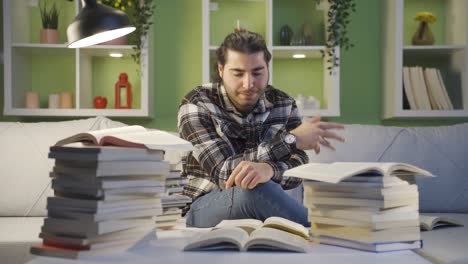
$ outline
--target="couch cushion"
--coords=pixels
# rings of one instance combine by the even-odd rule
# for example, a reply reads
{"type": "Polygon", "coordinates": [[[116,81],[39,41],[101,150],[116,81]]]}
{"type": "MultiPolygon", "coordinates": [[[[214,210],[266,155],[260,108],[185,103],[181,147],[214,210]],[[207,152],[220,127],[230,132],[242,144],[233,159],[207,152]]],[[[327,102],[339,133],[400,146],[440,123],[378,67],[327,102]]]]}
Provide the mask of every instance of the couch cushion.
{"type": "Polygon", "coordinates": [[[438,213],[433,216],[441,216],[457,220],[465,225],[462,227],[452,227],[440,228],[429,231],[422,232],[421,234],[423,241],[423,248],[414,251],[434,263],[468,263],[468,254],[466,251],[466,246],[468,243],[468,214],[444,214],[438,213]]]}
{"type": "Polygon", "coordinates": [[[29,253],[31,245],[38,244],[42,242],[38,236],[40,232],[43,221],[43,217],[0,217],[0,248],[1,264],[13,264],[24,263],[32,259],[34,257],[29,253]]]}
{"type": "Polygon", "coordinates": [[[0,216],[44,216],[46,213],[46,197],[53,195],[50,185],[49,172],[53,165],[53,160],[48,159],[48,153],[49,147],[59,140],[66,137],[80,132],[100,129],[112,127],[124,126],[125,124],[113,121],[104,117],[92,118],[72,121],[54,122],[25,123],[17,122],[0,122],[0,167],[2,184],[0,184],[0,216]]]}
{"type": "Polygon", "coordinates": [[[450,126],[406,128],[400,127],[390,127],[367,125],[347,125],[345,130],[340,132],[346,139],[345,143],[334,143],[337,149],[336,153],[323,147],[321,153],[317,155],[311,151],[307,151],[311,162],[355,161],[370,162],[403,162],[413,164],[430,171],[438,177],[429,179],[425,178],[417,179],[420,195],[420,209],[424,212],[459,212],[468,213],[468,133],[468,123],[450,126]]]}

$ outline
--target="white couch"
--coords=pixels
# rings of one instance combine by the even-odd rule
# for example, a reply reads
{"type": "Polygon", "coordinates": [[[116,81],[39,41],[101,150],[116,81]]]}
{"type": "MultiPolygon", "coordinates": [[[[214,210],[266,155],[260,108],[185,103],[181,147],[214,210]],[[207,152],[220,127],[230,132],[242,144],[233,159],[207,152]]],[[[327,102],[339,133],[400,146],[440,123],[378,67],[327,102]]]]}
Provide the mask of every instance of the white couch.
{"type": "MultiPolygon", "coordinates": [[[[343,133],[347,143],[336,145],[338,151],[334,152],[323,149],[319,156],[309,152],[311,162],[356,161],[394,161],[411,163],[429,170],[438,176],[437,178],[419,181],[421,211],[428,212],[460,213],[452,216],[464,222],[466,227],[444,229],[423,233],[424,247],[419,253],[432,261],[443,263],[468,263],[468,254],[466,250],[468,238],[468,123],[453,126],[410,128],[375,126],[348,125],[343,133]]],[[[123,126],[124,124],[100,117],[81,120],[60,122],[26,123],[0,123],[0,170],[3,183],[0,187],[0,255],[1,264],[22,263],[32,258],[29,254],[29,246],[34,243],[40,243],[38,236],[42,222],[42,217],[45,213],[45,198],[51,194],[48,175],[53,161],[47,158],[48,148],[59,139],[82,131],[112,127],[123,126]]],[[[302,199],[301,187],[291,192],[298,200],[302,199]]]]}
{"type": "Polygon", "coordinates": [[[48,159],[48,151],[50,146],[60,139],[84,131],[123,126],[126,124],[113,121],[104,117],[97,117],[87,119],[58,122],[23,123],[19,122],[0,122],[0,175],[2,184],[0,186],[0,264],[23,263],[32,258],[29,254],[29,248],[31,244],[40,242],[38,236],[46,211],[46,198],[53,195],[50,185],[49,171],[53,165],[53,160],[48,159]]]}

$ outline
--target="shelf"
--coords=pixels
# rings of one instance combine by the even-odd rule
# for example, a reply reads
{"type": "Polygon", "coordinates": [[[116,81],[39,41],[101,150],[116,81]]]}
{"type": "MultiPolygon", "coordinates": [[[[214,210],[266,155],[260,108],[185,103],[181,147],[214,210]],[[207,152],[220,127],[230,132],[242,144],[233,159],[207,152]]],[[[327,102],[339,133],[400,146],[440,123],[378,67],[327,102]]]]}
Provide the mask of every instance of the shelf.
{"type": "MultiPolygon", "coordinates": [[[[203,83],[210,83],[213,67],[216,61],[216,51],[226,35],[232,32],[236,25],[236,19],[240,20],[240,26],[263,36],[269,49],[272,54],[272,58],[269,65],[270,77],[270,84],[284,91],[294,98],[300,94],[306,98],[312,96],[319,100],[322,109],[311,110],[301,113],[303,117],[312,116],[319,112],[322,116],[340,116],[340,70],[337,66],[331,76],[327,69],[328,65],[320,52],[326,49],[324,45],[325,36],[324,32],[325,27],[327,10],[317,8],[317,0],[297,0],[293,1],[277,0],[202,0],[202,56],[203,74],[202,79],[203,83]],[[299,36],[312,32],[312,38],[300,38],[299,40],[309,41],[311,45],[303,46],[280,46],[279,33],[282,26],[286,24],[291,27],[293,33],[299,36]],[[293,58],[292,56],[297,53],[304,54],[306,58],[293,58]],[[308,30],[304,30],[303,25],[311,26],[308,30]]],[[[339,47],[335,50],[339,57],[339,47]]],[[[290,41],[298,40],[293,36],[290,41]]]]}
{"type": "Polygon", "coordinates": [[[466,110],[400,110],[398,113],[398,117],[411,118],[428,117],[432,117],[432,118],[436,116],[439,117],[464,117],[468,116],[468,111],[466,110]]]}
{"type": "Polygon", "coordinates": [[[273,57],[278,58],[284,58],[288,59],[293,58],[294,53],[295,54],[304,54],[306,57],[303,59],[310,58],[322,58],[322,54],[321,51],[325,49],[325,46],[273,46],[273,57]]]}
{"type": "Polygon", "coordinates": [[[451,55],[454,53],[464,52],[466,50],[466,46],[462,45],[432,45],[430,46],[404,46],[403,49],[404,55],[408,54],[413,55],[419,55],[423,56],[428,55],[428,56],[435,55],[439,55],[444,56],[451,55]]]}
{"type": "Polygon", "coordinates": [[[121,53],[123,57],[130,57],[134,53],[133,48],[136,46],[128,45],[96,45],[98,46],[93,46],[84,48],[80,48],[81,53],[88,56],[105,57],[110,57],[110,53],[121,53]]]}
{"type": "MultiPolygon", "coordinates": [[[[68,49],[67,44],[50,44],[32,43],[12,43],[12,47],[17,47],[22,48],[20,47],[27,48],[39,48],[37,49],[44,48],[49,48],[54,49],[52,48],[64,49],[64,48],[68,49]]],[[[72,50],[74,49],[69,49],[72,50]]]]}
{"type": "Polygon", "coordinates": [[[437,45],[419,46],[412,45],[410,46],[404,46],[403,49],[406,50],[435,50],[433,51],[442,50],[457,50],[466,49],[466,46],[464,45],[437,45]]]}
{"type": "Polygon", "coordinates": [[[383,24],[384,40],[384,73],[383,84],[384,88],[383,99],[384,106],[383,113],[383,119],[406,118],[433,118],[464,117],[468,116],[468,49],[467,42],[468,22],[466,18],[467,0],[428,0],[423,3],[418,0],[396,0],[392,1],[385,1],[385,20],[383,24]],[[435,37],[435,45],[409,45],[412,41],[412,37],[419,23],[413,19],[415,14],[422,10],[435,14],[438,19],[435,23],[429,25],[435,37]],[[409,110],[407,106],[403,104],[408,101],[414,109],[409,110]],[[409,67],[405,74],[406,82],[403,73],[404,67],[409,67]],[[428,72],[421,71],[421,69],[433,69],[428,72]],[[445,110],[451,108],[450,103],[454,110],[445,110]],[[410,95],[404,98],[406,92],[410,95]],[[419,110],[419,109],[432,109],[435,110],[419,110]]]}
{"type": "MultiPolygon", "coordinates": [[[[137,65],[132,57],[135,45],[98,45],[76,49],[67,48],[66,31],[67,27],[79,12],[81,7],[80,0],[69,1],[57,0],[48,0],[49,4],[56,3],[61,10],[59,18],[59,44],[46,44],[40,43],[41,20],[39,8],[37,1],[23,0],[3,0],[4,46],[4,106],[3,111],[4,115],[25,116],[93,116],[97,115],[134,117],[147,117],[153,115],[152,106],[152,77],[149,73],[152,62],[151,57],[152,46],[149,42],[144,43],[140,60],[141,64],[137,65]],[[121,72],[127,73],[132,87],[132,109],[114,109],[115,84],[121,72]],[[50,94],[58,94],[65,92],[73,94],[73,109],[48,109],[48,100],[50,94]],[[39,109],[25,109],[25,95],[31,91],[39,94],[39,109]],[[108,99],[107,109],[93,109],[93,99],[97,96],[104,96],[108,99]],[[121,53],[123,57],[113,58],[108,55],[112,53],[121,53]]],[[[151,31],[146,41],[153,39],[151,31]]]]}
{"type": "Polygon", "coordinates": [[[149,115],[148,111],[141,109],[75,109],[49,109],[45,108],[35,109],[20,108],[16,108],[9,111],[5,114],[11,115],[24,116],[96,116],[100,115],[112,117],[145,117],[149,115]]]}
{"type": "Polygon", "coordinates": [[[67,48],[66,45],[58,44],[50,44],[46,45],[42,44],[18,44],[13,46],[12,45],[12,50],[20,52],[25,54],[36,55],[67,55],[74,56],[76,50],[67,48]]]}

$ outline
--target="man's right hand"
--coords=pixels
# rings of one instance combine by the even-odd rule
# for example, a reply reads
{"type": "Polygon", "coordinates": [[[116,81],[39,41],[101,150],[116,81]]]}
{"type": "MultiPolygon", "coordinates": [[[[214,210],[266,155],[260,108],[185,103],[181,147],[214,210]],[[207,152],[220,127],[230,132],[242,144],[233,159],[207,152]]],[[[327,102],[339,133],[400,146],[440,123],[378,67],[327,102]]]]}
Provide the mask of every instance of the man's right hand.
{"type": "Polygon", "coordinates": [[[320,121],[320,115],[316,115],[305,122],[290,132],[296,136],[296,148],[303,150],[308,150],[313,149],[318,154],[320,151],[320,144],[333,150],[335,149],[328,139],[335,139],[344,142],[344,138],[329,130],[332,129],[344,129],[344,126],[341,124],[328,122],[324,122],[320,121]]]}

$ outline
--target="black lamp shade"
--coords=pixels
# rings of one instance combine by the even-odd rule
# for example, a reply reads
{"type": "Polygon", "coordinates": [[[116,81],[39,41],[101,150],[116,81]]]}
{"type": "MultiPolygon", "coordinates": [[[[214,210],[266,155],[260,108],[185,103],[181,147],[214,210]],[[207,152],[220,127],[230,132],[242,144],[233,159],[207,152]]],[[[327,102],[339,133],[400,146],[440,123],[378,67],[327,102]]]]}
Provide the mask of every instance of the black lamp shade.
{"type": "Polygon", "coordinates": [[[129,19],[125,13],[117,9],[104,5],[100,4],[90,0],[82,0],[83,7],[72,23],[67,27],[68,48],[78,48],[97,44],[117,38],[128,34],[135,30],[135,27],[131,25],[129,19]]]}

